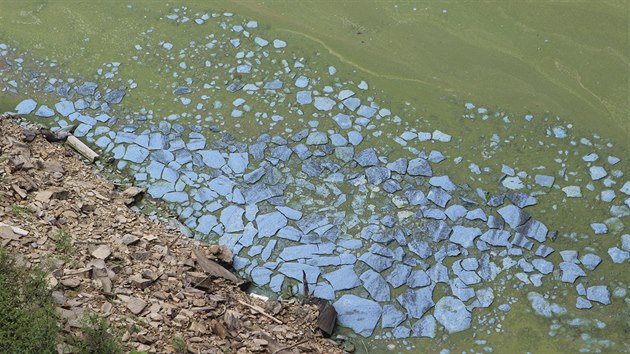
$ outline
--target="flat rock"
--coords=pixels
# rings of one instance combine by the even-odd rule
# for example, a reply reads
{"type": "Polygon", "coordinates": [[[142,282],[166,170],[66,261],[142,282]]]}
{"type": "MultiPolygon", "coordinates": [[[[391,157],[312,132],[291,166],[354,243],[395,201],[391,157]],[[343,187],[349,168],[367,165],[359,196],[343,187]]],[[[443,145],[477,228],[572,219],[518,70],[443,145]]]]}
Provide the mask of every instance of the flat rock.
{"type": "Polygon", "coordinates": [[[388,304],[383,306],[382,311],[382,320],[381,324],[382,328],[392,328],[396,327],[406,319],[406,317],[404,313],[397,309],[395,305],[388,304]]]}
{"type": "Polygon", "coordinates": [[[330,111],[335,105],[335,101],[327,97],[315,97],[314,102],[314,104],[315,108],[321,111],[330,111]]]}
{"type": "Polygon", "coordinates": [[[407,173],[412,176],[422,176],[431,177],[433,174],[432,169],[428,161],[424,159],[420,158],[416,158],[408,161],[407,173]]]}
{"type": "Polygon", "coordinates": [[[434,316],[429,314],[423,317],[414,323],[411,329],[413,337],[424,337],[433,338],[436,336],[437,324],[436,320],[434,316]]]}
{"type": "Polygon", "coordinates": [[[241,153],[230,153],[228,160],[228,165],[233,172],[239,174],[244,173],[248,166],[249,160],[248,153],[245,152],[241,153]]]}
{"type": "Polygon", "coordinates": [[[108,258],[111,254],[111,250],[109,246],[107,245],[100,245],[91,253],[93,257],[104,260],[104,259],[108,258]]]}
{"type": "Polygon", "coordinates": [[[592,286],[587,288],[587,300],[598,302],[602,304],[607,305],[611,303],[610,296],[610,292],[607,286],[601,285],[596,286],[592,286]]]}
{"type": "Polygon", "coordinates": [[[498,212],[504,220],[509,225],[514,229],[522,225],[530,219],[530,215],[525,212],[518,207],[514,205],[508,205],[499,209],[498,208],[498,212]]]}
{"type": "Polygon", "coordinates": [[[442,208],[445,208],[448,203],[452,198],[452,197],[449,193],[444,190],[440,188],[432,188],[429,192],[426,198],[438,206],[442,208]]]}
{"type": "Polygon", "coordinates": [[[439,187],[447,191],[454,191],[457,187],[450,179],[448,176],[438,176],[434,177],[429,178],[429,184],[433,185],[431,186],[439,187]]]}
{"type": "Polygon", "coordinates": [[[362,261],[378,272],[382,272],[392,266],[393,262],[393,259],[382,256],[368,252],[363,254],[358,259],[362,261]]]}
{"type": "Polygon", "coordinates": [[[128,301],[126,306],[134,315],[138,315],[144,310],[147,305],[147,302],[139,298],[135,297],[131,297],[128,301]]]}
{"type": "Polygon", "coordinates": [[[541,294],[534,292],[528,292],[527,297],[531,303],[532,308],[535,314],[548,318],[550,318],[556,315],[562,315],[566,313],[566,309],[559,305],[551,303],[544,298],[541,294]]]}
{"type": "Polygon", "coordinates": [[[231,205],[222,210],[220,218],[221,223],[224,225],[225,231],[230,233],[237,232],[244,230],[245,226],[243,222],[243,216],[246,211],[242,208],[237,206],[231,205]]]}
{"type": "Polygon", "coordinates": [[[333,304],[337,313],[337,320],[340,325],[351,329],[355,332],[365,337],[369,337],[373,332],[381,316],[382,310],[380,305],[373,301],[350,294],[346,294],[333,304]]]}
{"type": "Polygon", "coordinates": [[[450,238],[451,242],[458,244],[465,248],[468,248],[474,245],[475,238],[481,235],[481,230],[478,228],[466,227],[457,225],[453,227],[453,231],[450,238]]]}
{"type": "Polygon", "coordinates": [[[21,115],[25,115],[29,114],[34,111],[37,106],[37,102],[32,99],[27,99],[22,101],[15,107],[16,113],[21,115]]]}
{"type": "Polygon", "coordinates": [[[608,249],[608,253],[613,263],[619,264],[622,263],[629,258],[630,258],[630,252],[628,251],[623,250],[617,247],[613,247],[608,249]]]}
{"type": "Polygon", "coordinates": [[[336,270],[329,273],[323,274],[323,278],[327,280],[335,291],[346,290],[355,288],[361,284],[359,277],[355,273],[353,264],[352,265],[344,266],[336,270]]]}
{"type": "Polygon", "coordinates": [[[580,256],[580,261],[584,266],[585,268],[589,270],[593,270],[600,264],[602,260],[601,257],[600,257],[595,254],[586,254],[581,257],[580,256]]]}
{"type": "Polygon", "coordinates": [[[435,305],[434,315],[437,321],[444,326],[449,333],[453,333],[460,332],[467,329],[471,326],[471,314],[467,309],[465,304],[460,300],[454,297],[449,296],[445,296],[438,301],[435,305]]]}
{"type": "Polygon", "coordinates": [[[397,301],[406,309],[409,317],[419,319],[430,309],[435,305],[433,298],[433,286],[422,288],[416,290],[408,289],[397,297],[397,301]]]}
{"type": "Polygon", "coordinates": [[[387,277],[386,280],[393,288],[397,288],[405,284],[411,272],[411,267],[406,265],[401,264],[397,264],[387,277]]]}
{"type": "Polygon", "coordinates": [[[306,273],[306,277],[309,284],[315,284],[320,274],[320,268],[300,263],[290,262],[285,262],[279,267],[278,271],[286,276],[294,279],[301,283],[303,280],[303,272],[306,273]]]}
{"type": "Polygon", "coordinates": [[[355,155],[354,159],[361,167],[376,166],[379,162],[377,157],[376,150],[372,148],[370,148],[361,151],[355,155]]]}
{"type": "Polygon", "coordinates": [[[280,212],[276,211],[271,213],[258,215],[256,218],[256,222],[260,237],[266,237],[273,236],[281,229],[287,225],[288,219],[280,212]]]}
{"type": "Polygon", "coordinates": [[[390,178],[391,174],[390,170],[385,167],[374,166],[368,167],[365,171],[368,182],[374,185],[379,185],[390,178]]]}
{"type": "Polygon", "coordinates": [[[361,275],[360,279],[363,284],[363,286],[368,292],[374,300],[382,302],[383,301],[390,301],[390,291],[389,286],[386,282],[384,278],[378,273],[372,270],[369,270],[361,275]]]}
{"type": "Polygon", "coordinates": [[[559,266],[562,273],[562,281],[569,283],[574,283],[578,277],[586,276],[586,274],[577,264],[570,262],[561,262],[559,266]]]}
{"type": "Polygon", "coordinates": [[[566,195],[567,197],[572,198],[577,198],[582,197],[581,190],[582,189],[578,186],[565,186],[567,187],[563,187],[562,190],[566,195]]]}

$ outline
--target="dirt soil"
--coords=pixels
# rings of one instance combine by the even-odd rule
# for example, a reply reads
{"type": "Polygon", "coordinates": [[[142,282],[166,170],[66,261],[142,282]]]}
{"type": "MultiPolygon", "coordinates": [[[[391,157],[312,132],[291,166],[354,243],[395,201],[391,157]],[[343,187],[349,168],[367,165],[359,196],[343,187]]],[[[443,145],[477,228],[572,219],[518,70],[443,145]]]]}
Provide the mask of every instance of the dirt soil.
{"type": "Polygon", "coordinates": [[[134,193],[118,191],[114,184],[98,175],[98,170],[89,166],[68,146],[49,142],[41,135],[34,136],[9,118],[0,118],[0,246],[9,250],[27,267],[41,266],[49,272],[49,279],[64,332],[78,332],[83,312],[93,311],[107,318],[112,328],[116,329],[125,350],[158,353],[176,353],[183,348],[175,346],[177,336],[183,338],[190,353],[342,353],[334,341],[324,338],[317,327],[318,307],[292,302],[266,301],[247,294],[232,281],[208,275],[207,261],[230,265],[231,257],[229,251],[219,246],[203,244],[185,237],[173,227],[134,211],[128,205],[134,193]]]}

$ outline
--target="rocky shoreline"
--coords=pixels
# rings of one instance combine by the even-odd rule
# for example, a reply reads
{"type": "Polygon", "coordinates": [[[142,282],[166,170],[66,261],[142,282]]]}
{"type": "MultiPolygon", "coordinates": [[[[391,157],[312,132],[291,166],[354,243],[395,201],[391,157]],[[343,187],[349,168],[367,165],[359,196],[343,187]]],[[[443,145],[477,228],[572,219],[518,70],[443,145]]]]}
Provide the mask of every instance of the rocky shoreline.
{"type": "Polygon", "coordinates": [[[112,327],[122,330],[122,343],[125,350],[156,353],[175,353],[174,338],[185,339],[188,351],[194,353],[247,352],[280,353],[333,353],[341,351],[336,343],[323,337],[317,327],[318,307],[294,302],[267,301],[250,296],[228,279],[210,277],[203,267],[203,261],[232,262],[229,250],[183,237],[178,231],[128,208],[129,196],[117,190],[112,183],[98,176],[68,147],[48,142],[41,134],[31,140],[22,127],[5,118],[0,120],[0,241],[25,267],[41,267],[47,271],[63,330],[67,332],[77,332],[83,312],[91,311],[106,317],[112,327]]]}

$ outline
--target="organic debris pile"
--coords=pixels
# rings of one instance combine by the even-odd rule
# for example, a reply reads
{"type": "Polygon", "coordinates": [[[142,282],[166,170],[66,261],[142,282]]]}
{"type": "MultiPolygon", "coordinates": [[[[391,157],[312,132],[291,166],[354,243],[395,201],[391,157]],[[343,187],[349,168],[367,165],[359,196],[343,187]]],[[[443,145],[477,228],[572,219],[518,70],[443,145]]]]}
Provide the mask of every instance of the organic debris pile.
{"type": "Polygon", "coordinates": [[[5,117],[0,119],[0,245],[16,256],[19,263],[29,267],[40,267],[46,270],[64,332],[77,333],[84,313],[96,313],[108,319],[111,328],[120,331],[123,349],[144,352],[172,353],[186,351],[194,353],[252,352],[275,353],[316,353],[341,352],[333,341],[324,338],[317,326],[318,306],[289,302],[267,301],[249,295],[242,290],[243,282],[224,268],[231,264],[233,254],[223,247],[204,244],[182,236],[176,229],[132,210],[127,205],[141,190],[131,189],[123,193],[116,190],[114,184],[100,177],[77,157],[76,153],[63,145],[48,142],[43,135],[30,131],[5,117]]]}

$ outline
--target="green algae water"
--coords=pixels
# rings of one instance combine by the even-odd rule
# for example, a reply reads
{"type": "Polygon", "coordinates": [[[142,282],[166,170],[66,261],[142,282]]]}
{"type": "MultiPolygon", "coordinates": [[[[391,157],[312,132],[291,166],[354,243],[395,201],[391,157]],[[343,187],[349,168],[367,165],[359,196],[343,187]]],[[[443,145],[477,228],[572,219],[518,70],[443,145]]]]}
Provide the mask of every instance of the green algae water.
{"type": "MultiPolygon", "coordinates": [[[[204,52],[201,48],[215,40],[216,29],[195,23],[193,14],[216,13],[245,22],[257,20],[256,35],[265,38],[282,38],[288,45],[286,50],[255,62],[254,81],[269,82],[297,61],[307,66],[303,74],[323,93],[328,85],[367,81],[370,91],[360,98],[377,101],[394,114],[382,114],[372,133],[365,128],[363,147],[375,146],[392,161],[405,155],[411,145],[403,134],[442,131],[454,137],[448,144],[431,140],[421,149],[440,151],[447,159],[433,165],[434,175],[448,175],[455,184],[496,194],[514,178],[533,181],[528,191],[539,199],[526,210],[560,235],[550,245],[557,250],[547,258],[556,264],[566,259],[558,251],[571,250],[598,255],[603,261],[581,281],[585,287],[605,284],[613,294],[609,306],[593,302],[591,310],[577,309],[575,284],[561,282],[558,268],[536,287],[519,280],[517,272],[493,283],[495,302],[490,306],[473,308],[471,328],[450,335],[441,326],[431,338],[395,337],[379,330],[365,338],[341,327],[338,332],[349,337],[358,352],[488,352],[507,353],[629,352],[630,308],[625,290],[630,282],[626,262],[612,263],[608,250],[619,245],[628,213],[622,188],[628,172],[630,45],[627,2],[369,2],[292,2],[288,1],[228,2],[187,1],[162,4],[155,1],[0,1],[0,41],[18,50],[26,68],[47,72],[59,78],[82,80],[118,79],[108,88],[129,87],[120,116],[149,118],[134,123],[144,128],[170,116],[180,124],[191,125],[204,121],[218,126],[241,141],[253,144],[262,132],[294,134],[307,127],[314,115],[299,106],[284,105],[272,95],[233,104],[230,92],[210,91],[221,83],[237,83],[250,72],[223,72],[220,66],[242,52],[236,44],[204,52]],[[611,179],[602,186],[592,179],[585,157],[594,152],[607,168],[611,179]],[[531,291],[548,295],[546,308],[558,304],[565,310],[549,314],[532,311],[531,291]],[[206,96],[174,97],[172,91],[185,86],[207,91],[206,96]],[[262,116],[253,124],[238,115],[264,111],[270,102],[277,102],[267,117],[262,116]],[[533,182],[535,175],[555,176],[553,187],[543,187],[533,182]],[[561,188],[582,185],[582,197],[571,198],[561,188]],[[608,234],[595,234],[591,223],[606,224],[608,234]],[[54,62],[54,66],[40,67],[43,61],[54,62]],[[616,190],[612,203],[605,196],[616,190]]],[[[8,112],[27,97],[54,106],[54,92],[42,92],[22,83],[27,73],[10,71],[8,62],[0,61],[1,84],[10,88],[14,80],[17,93],[0,95],[0,110],[8,112]]],[[[284,194],[296,196],[289,205],[298,209],[330,206],[334,201],[328,192],[313,188],[312,194],[290,184],[284,194]]],[[[371,189],[367,202],[341,203],[337,210],[366,218],[385,203],[378,189],[371,189]]],[[[452,293],[448,286],[440,283],[432,292],[435,301],[452,293]]],[[[321,131],[337,129],[334,121],[326,120],[316,127],[321,131]]],[[[91,141],[111,154],[115,147],[91,141]]],[[[357,236],[363,229],[355,225],[346,231],[357,236]]],[[[404,291],[392,288],[392,301],[404,291]]],[[[351,188],[338,187],[344,195],[352,195],[351,188]]],[[[110,127],[123,129],[123,119],[110,127]]],[[[455,261],[447,258],[443,263],[450,268],[455,261]]],[[[375,296],[363,290],[361,297],[375,296]]],[[[124,161],[117,167],[130,168],[124,161]]],[[[187,210],[175,207],[179,215],[187,210]]]]}

